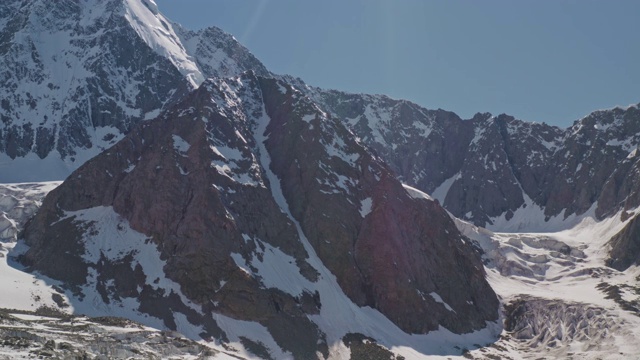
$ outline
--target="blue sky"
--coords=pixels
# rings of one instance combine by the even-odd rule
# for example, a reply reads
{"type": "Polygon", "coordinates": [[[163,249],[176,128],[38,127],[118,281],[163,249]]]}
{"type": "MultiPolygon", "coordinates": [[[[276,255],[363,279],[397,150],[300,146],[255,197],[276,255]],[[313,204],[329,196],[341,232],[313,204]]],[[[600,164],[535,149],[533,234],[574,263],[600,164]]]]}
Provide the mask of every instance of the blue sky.
{"type": "Polygon", "coordinates": [[[408,99],[428,108],[441,108],[453,111],[465,119],[477,112],[507,113],[523,120],[545,122],[565,127],[593,110],[640,103],[640,1],[596,0],[517,0],[467,0],[321,0],[156,0],[161,11],[169,18],[193,30],[214,25],[234,35],[273,72],[297,76],[313,85],[355,92],[383,93],[396,98],[408,99]]]}

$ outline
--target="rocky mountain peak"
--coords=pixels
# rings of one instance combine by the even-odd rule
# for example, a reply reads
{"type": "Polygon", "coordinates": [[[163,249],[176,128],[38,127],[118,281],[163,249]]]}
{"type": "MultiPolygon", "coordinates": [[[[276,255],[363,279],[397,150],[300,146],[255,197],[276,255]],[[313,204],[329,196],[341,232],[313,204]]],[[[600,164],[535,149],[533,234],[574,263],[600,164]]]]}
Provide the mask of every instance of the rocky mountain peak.
{"type": "Polygon", "coordinates": [[[111,146],[139,122],[153,118],[176,102],[210,76],[233,76],[254,68],[263,75],[268,74],[264,66],[230,36],[215,28],[193,33],[171,22],[158,12],[154,2],[145,0],[65,1],[28,1],[4,3],[0,23],[6,24],[0,29],[0,63],[4,71],[0,72],[0,120],[0,181],[17,181],[62,179],[85,161],[111,146]],[[33,172],[27,168],[34,161],[40,162],[43,172],[33,172]]]}
{"type": "Polygon", "coordinates": [[[173,24],[159,12],[157,6],[153,0],[123,0],[125,7],[125,17],[140,37],[152,49],[162,57],[170,60],[171,62],[190,83],[194,88],[200,85],[204,80],[205,76],[195,61],[195,57],[188,53],[175,31],[173,24]]]}
{"type": "Polygon", "coordinates": [[[487,112],[481,113],[479,112],[475,114],[474,115],[471,119],[471,121],[477,122],[481,122],[486,121],[494,117],[493,116],[491,113],[487,112]]]}

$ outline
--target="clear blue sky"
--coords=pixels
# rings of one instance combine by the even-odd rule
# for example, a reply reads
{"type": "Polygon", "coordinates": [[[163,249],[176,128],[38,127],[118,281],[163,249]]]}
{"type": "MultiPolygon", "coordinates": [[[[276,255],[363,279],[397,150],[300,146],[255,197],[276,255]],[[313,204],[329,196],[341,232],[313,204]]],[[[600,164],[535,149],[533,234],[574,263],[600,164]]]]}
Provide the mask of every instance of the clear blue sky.
{"type": "Polygon", "coordinates": [[[169,18],[192,30],[214,25],[234,35],[274,73],[297,75],[311,85],[354,92],[383,93],[393,97],[411,100],[428,108],[441,108],[453,111],[466,119],[477,112],[507,113],[524,120],[545,122],[565,127],[593,110],[640,103],[640,0],[602,0],[502,0],[439,0],[156,0],[161,11],[169,18]]]}

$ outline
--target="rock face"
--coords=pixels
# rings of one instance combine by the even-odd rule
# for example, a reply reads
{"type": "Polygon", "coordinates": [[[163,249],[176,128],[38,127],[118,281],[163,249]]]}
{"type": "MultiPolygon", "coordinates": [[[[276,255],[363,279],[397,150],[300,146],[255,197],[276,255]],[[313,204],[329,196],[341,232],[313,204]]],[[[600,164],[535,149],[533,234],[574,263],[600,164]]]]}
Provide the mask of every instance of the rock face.
{"type": "Polygon", "coordinates": [[[264,66],[230,36],[215,28],[192,32],[173,24],[158,12],[152,0],[61,1],[21,0],[0,3],[0,152],[0,182],[61,180],[85,161],[114,144],[138,122],[155,117],[210,76],[233,76],[250,69],[265,74],[264,66]],[[33,171],[33,161],[40,163],[41,172],[33,171]]]}
{"type": "Polygon", "coordinates": [[[606,265],[621,271],[627,270],[630,266],[640,264],[640,218],[636,215],[621,231],[611,238],[609,242],[610,247],[609,254],[609,258],[606,265]]]}
{"type": "MultiPolygon", "coordinates": [[[[374,307],[406,333],[424,334],[443,326],[458,334],[485,328],[487,321],[497,321],[498,300],[484,278],[484,270],[472,242],[461,235],[443,208],[425,197],[409,194],[384,164],[366,150],[340,120],[329,116],[295,87],[283,81],[247,73],[238,78],[209,81],[157,119],[140,125],[113,147],[82,166],[47,196],[38,214],[26,226],[23,237],[30,248],[21,260],[46,276],[62,281],[78,302],[97,301],[109,308],[130,307],[132,311],[161,319],[165,327],[185,331],[185,326],[202,328],[201,337],[230,341],[232,330],[219,322],[223,318],[256,322],[265,327],[278,348],[299,358],[316,358],[316,351],[326,357],[330,345],[350,331],[332,326],[360,306],[374,307]]],[[[348,326],[364,326],[366,314],[348,326]]]]}

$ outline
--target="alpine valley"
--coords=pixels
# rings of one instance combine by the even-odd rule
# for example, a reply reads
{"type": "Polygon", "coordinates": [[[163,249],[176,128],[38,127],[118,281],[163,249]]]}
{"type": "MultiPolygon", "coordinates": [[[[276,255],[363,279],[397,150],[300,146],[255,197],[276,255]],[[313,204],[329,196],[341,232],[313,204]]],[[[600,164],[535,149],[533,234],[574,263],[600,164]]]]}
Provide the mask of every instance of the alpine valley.
{"type": "Polygon", "coordinates": [[[290,76],[274,74],[230,35],[215,27],[192,32],[162,16],[153,0],[1,0],[0,6],[0,358],[108,359],[112,358],[239,359],[540,359],[627,359],[640,357],[640,154],[640,110],[637,105],[593,112],[566,129],[522,121],[507,115],[477,114],[471,119],[380,95],[353,94],[316,88],[290,76]]]}

